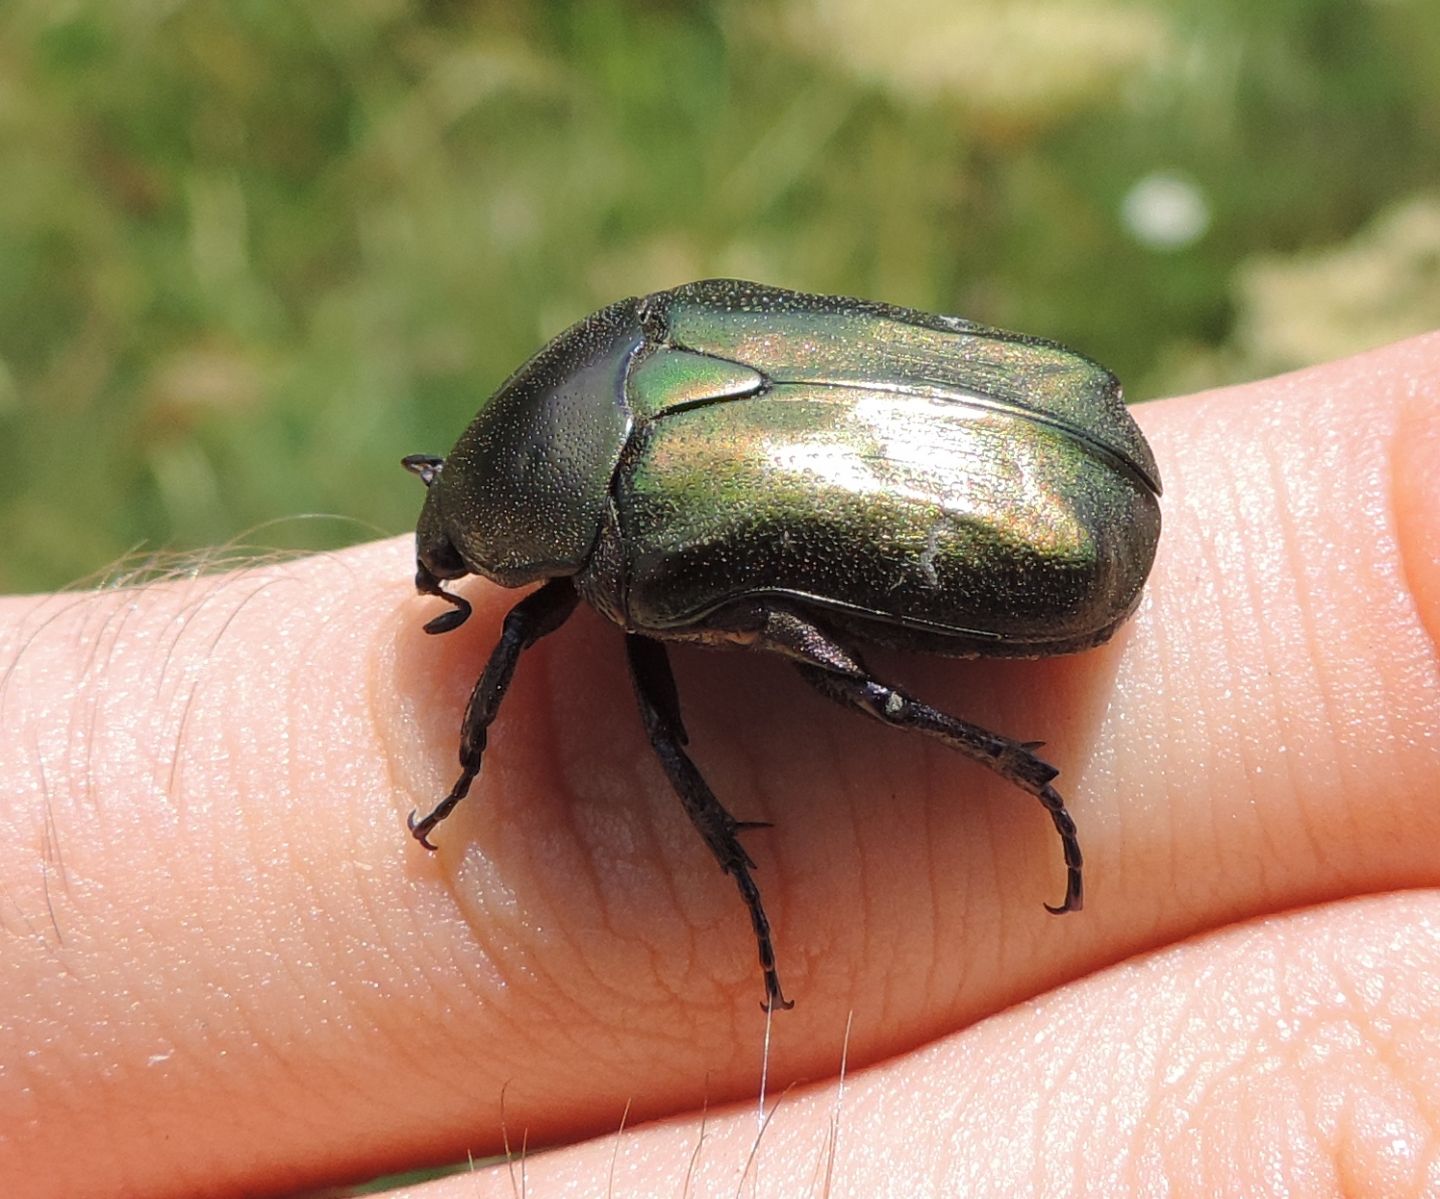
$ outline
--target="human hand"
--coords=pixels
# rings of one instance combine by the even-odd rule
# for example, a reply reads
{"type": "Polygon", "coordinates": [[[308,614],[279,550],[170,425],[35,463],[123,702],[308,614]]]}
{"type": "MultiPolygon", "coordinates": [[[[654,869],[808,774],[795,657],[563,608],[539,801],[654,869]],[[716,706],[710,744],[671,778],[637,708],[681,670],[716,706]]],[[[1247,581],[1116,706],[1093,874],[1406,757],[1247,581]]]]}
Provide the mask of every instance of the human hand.
{"type": "MultiPolygon", "coordinates": [[[[461,708],[514,594],[472,583],[476,615],[460,632],[426,638],[408,537],[316,558],[96,595],[8,598],[0,606],[0,1175],[8,1195],[271,1194],[526,1144],[529,1195],[1423,1194],[1440,1190],[1440,898],[1440,334],[1293,376],[1137,409],[1166,481],[1160,556],[1138,615],[1107,648],[1070,658],[1006,663],[873,655],[925,700],[1018,738],[1044,738],[1087,855],[1086,911],[1048,917],[1063,876],[1052,828],[1037,803],[959,757],[822,703],[778,660],[680,650],[675,655],[695,759],[732,813],[776,825],[748,835],[794,1011],[772,1018],[767,1091],[780,1108],[759,1133],[756,1108],[766,1027],[753,941],[741,906],[674,801],[633,710],[618,633],[586,610],[524,658],[475,790],[424,852],[403,825],[450,787],[461,708]],[[848,1027],[848,1080],[836,1078],[848,1027]]],[[[428,1185],[426,1195],[512,1195],[520,1180],[501,1165],[428,1185]]]]}

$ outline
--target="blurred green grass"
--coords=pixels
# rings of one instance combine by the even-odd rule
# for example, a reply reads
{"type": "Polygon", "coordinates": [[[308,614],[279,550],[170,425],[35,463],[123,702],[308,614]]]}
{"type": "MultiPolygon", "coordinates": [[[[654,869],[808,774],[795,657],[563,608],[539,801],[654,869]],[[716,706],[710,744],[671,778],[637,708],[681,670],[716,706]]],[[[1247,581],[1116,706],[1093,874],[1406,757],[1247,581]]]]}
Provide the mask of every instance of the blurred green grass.
{"type": "Polygon", "coordinates": [[[740,275],[790,287],[865,295],[1057,337],[1113,366],[1133,399],[1285,369],[1440,324],[1440,7],[1425,0],[1092,0],[768,0],[752,3],[556,0],[526,4],[399,0],[186,3],[181,0],[9,0],[0,10],[0,580],[6,590],[58,586],[109,564],[134,546],[187,548],[248,537],[269,546],[324,547],[412,527],[421,494],[396,463],[404,452],[445,452],[482,398],[547,337],[608,300],[708,275],[740,275]]]}

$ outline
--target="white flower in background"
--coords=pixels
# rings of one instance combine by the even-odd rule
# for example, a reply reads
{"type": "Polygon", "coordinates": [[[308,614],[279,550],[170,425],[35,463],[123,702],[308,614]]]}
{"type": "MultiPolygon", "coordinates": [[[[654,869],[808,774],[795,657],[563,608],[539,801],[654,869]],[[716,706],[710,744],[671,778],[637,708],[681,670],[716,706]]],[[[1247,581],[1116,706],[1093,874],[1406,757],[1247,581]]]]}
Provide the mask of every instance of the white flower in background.
{"type": "Polygon", "coordinates": [[[1130,188],[1121,204],[1121,220],[1125,229],[1140,243],[1156,250],[1179,250],[1201,238],[1208,228],[1211,216],[1209,204],[1197,184],[1185,177],[1174,173],[1156,172],[1143,177],[1130,188]]]}

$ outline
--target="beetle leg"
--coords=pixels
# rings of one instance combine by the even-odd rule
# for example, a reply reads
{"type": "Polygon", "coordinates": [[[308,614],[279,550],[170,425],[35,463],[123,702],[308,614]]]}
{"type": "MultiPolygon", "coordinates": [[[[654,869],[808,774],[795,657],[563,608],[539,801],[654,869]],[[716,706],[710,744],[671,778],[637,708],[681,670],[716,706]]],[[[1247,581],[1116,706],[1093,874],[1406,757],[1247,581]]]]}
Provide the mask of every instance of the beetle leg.
{"type": "Polygon", "coordinates": [[[737,822],[716,798],[683,747],[687,740],[680,714],[678,695],[664,645],[650,638],[630,633],[625,639],[633,683],[649,739],[688,816],[725,873],[732,876],[749,911],[765,980],[767,1011],[793,1008],[793,1002],[785,999],[779,981],[770,927],[758,888],[749,872],[756,867],[736,836],[744,828],[763,826],[762,822],[737,822]]]}
{"type": "Polygon", "coordinates": [[[441,582],[424,563],[417,563],[415,581],[417,591],[422,594],[437,596],[453,606],[453,610],[433,618],[423,626],[425,632],[432,634],[441,634],[452,631],[468,619],[472,611],[470,603],[462,597],[445,591],[441,582]]]}
{"type": "Polygon", "coordinates": [[[463,718],[459,757],[463,771],[451,791],[426,817],[417,821],[414,810],[406,821],[415,838],[428,849],[436,849],[427,836],[465,796],[479,771],[487,740],[487,733],[511,681],[520,655],[540,638],[556,630],[573,612],[579,599],[569,578],[557,578],[543,585],[516,604],[505,617],[500,640],[491,653],[485,669],[472,692],[463,718]]]}
{"type": "Polygon", "coordinates": [[[791,610],[775,609],[767,613],[761,636],[764,647],[791,657],[805,680],[827,697],[850,706],[893,727],[924,733],[963,753],[1039,799],[1049,813],[1060,838],[1067,871],[1067,889],[1061,906],[1044,905],[1054,914],[1079,910],[1083,904],[1083,860],[1075,825],[1059,792],[1050,784],[1059,771],[1030,752],[1033,745],[1007,738],[939,711],[874,678],[858,656],[801,615],[791,610]]]}

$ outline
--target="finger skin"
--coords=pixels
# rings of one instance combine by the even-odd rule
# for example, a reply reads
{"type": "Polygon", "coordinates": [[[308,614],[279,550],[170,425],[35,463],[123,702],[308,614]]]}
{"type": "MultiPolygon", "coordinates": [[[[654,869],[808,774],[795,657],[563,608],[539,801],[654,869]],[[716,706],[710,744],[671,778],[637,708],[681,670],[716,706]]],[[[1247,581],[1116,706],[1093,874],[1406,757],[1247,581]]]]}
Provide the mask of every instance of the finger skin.
{"type": "MultiPolygon", "coordinates": [[[[1190,940],[1085,978],[866,1070],[771,1096],[774,1111],[762,1125],[752,1102],[647,1127],[620,1129],[564,1151],[526,1158],[523,1168],[528,1194],[569,1196],[761,1194],[846,1197],[1137,1199],[1162,1194],[1175,1199],[1336,1199],[1340,1196],[1427,1196],[1440,1191],[1440,990],[1440,892],[1423,891],[1372,897],[1270,917],[1190,940]]],[[[520,1167],[500,1164],[402,1192],[420,1199],[511,1199],[520,1167]]],[[[844,1038],[843,1022],[827,1039],[838,1064],[844,1038]]]]}
{"type": "MultiPolygon", "coordinates": [[[[475,788],[425,853],[405,832],[404,817],[451,787],[461,711],[514,595],[472,582],[475,617],[443,638],[420,632],[436,603],[413,595],[411,547],[402,539],[331,556],[136,591],[5,601],[0,781],[0,1177],[47,1180],[37,1193],[272,1191],[499,1147],[502,1124],[539,1142],[615,1128],[628,1103],[632,1122],[755,1093],[764,1027],[749,922],[678,809],[631,706],[618,631],[584,610],[522,660],[475,788]]],[[[852,1064],[899,1054],[1122,958],[1247,917],[1398,887],[1440,885],[1434,572],[1425,568],[1437,515],[1423,499],[1439,468],[1413,433],[1434,415],[1440,340],[1432,337],[1266,384],[1139,409],[1167,484],[1161,554],[1137,618],[1107,648],[1061,660],[995,664],[876,654],[886,673],[938,707],[1020,739],[1043,738],[1085,846],[1088,893],[1083,915],[1045,915],[1063,872],[1048,822],[1031,800],[949,753],[816,702],[782,663],[754,655],[677,651],[676,670],[696,762],[737,819],[777,822],[747,835],[794,1010],[773,1023],[771,1086],[835,1072],[837,1031],[853,1011],[852,1064]]]]}

